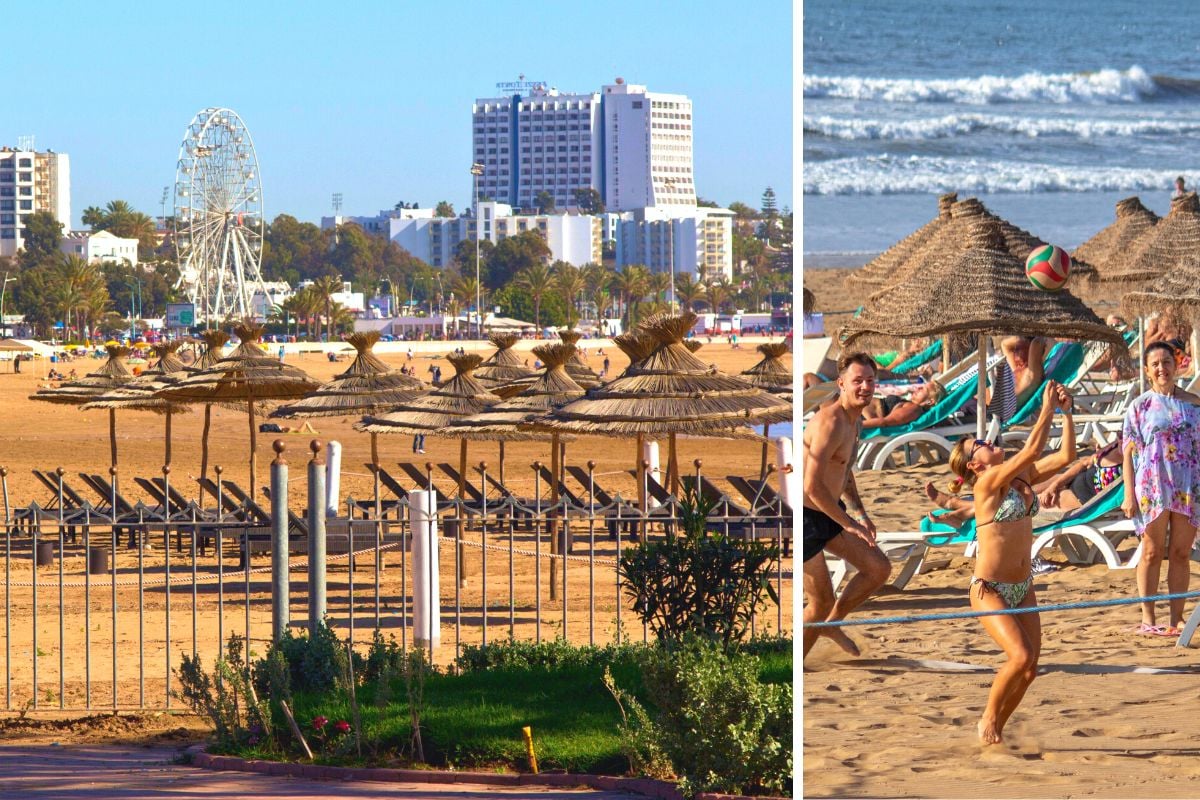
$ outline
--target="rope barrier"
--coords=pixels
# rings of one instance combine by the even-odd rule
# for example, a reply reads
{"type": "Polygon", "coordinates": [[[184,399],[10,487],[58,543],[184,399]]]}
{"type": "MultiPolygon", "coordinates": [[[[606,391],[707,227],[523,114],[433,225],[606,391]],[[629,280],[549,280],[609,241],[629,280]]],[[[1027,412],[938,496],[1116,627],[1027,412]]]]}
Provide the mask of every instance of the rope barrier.
{"type": "Polygon", "coordinates": [[[990,616],[1010,616],[1022,614],[1115,606],[1200,597],[1200,591],[1131,598],[1120,598],[1098,601],[1083,601],[1052,605],[1000,609],[989,611],[954,612],[938,614],[814,622],[804,623],[803,628],[827,628],[874,624],[889,624],[976,618],[990,616]]]}

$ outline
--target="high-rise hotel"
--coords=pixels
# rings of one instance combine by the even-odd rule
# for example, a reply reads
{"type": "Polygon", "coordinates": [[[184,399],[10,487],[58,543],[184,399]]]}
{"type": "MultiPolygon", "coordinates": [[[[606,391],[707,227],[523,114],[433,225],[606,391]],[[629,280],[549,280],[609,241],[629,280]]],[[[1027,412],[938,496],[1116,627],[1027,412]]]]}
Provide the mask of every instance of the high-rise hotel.
{"type": "Polygon", "coordinates": [[[609,212],[646,208],[695,208],[696,193],[693,180],[692,103],[685,95],[650,92],[643,86],[627,84],[620,78],[597,93],[563,94],[540,83],[514,84],[515,93],[502,97],[476,100],[473,109],[473,161],[485,165],[478,187],[480,196],[523,209],[534,209],[540,192],[548,192],[558,207],[575,206],[575,189],[596,189],[609,212]]]}
{"type": "Polygon", "coordinates": [[[49,211],[68,231],[71,223],[69,158],[66,154],[0,147],[0,256],[13,256],[23,245],[23,232],[26,218],[34,212],[49,211]]]}

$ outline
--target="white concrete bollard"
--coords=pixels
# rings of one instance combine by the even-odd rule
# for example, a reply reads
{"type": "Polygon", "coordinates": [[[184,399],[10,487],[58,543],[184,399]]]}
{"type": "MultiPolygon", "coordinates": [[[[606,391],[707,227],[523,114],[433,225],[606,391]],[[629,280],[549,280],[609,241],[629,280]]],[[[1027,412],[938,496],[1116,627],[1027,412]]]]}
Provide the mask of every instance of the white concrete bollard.
{"type": "Polygon", "coordinates": [[[415,644],[432,650],[440,646],[440,591],[436,505],[436,491],[410,491],[413,568],[413,636],[415,644]]]}
{"type": "Polygon", "coordinates": [[[779,467],[779,493],[782,500],[794,509],[798,508],[795,502],[801,499],[800,476],[794,467],[793,458],[793,443],[789,437],[777,437],[775,441],[776,449],[776,460],[779,467]],[[792,470],[786,470],[787,466],[792,466],[792,470]]]}
{"type": "MultiPolygon", "coordinates": [[[[659,446],[656,441],[645,441],[643,444],[643,450],[642,459],[650,464],[647,470],[649,477],[662,484],[660,465],[659,446]]],[[[647,509],[653,509],[657,508],[661,505],[651,494],[647,493],[647,509]]]]}
{"type": "Polygon", "coordinates": [[[336,441],[329,441],[327,445],[326,466],[326,517],[337,517],[340,512],[340,473],[342,457],[342,445],[336,441]]]}

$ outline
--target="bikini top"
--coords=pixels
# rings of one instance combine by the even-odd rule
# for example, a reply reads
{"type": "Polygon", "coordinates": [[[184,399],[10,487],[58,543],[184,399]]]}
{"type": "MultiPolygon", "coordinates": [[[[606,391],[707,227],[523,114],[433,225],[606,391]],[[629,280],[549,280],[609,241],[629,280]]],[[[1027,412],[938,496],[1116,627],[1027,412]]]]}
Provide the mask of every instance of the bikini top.
{"type": "Polygon", "coordinates": [[[1031,489],[1032,502],[1027,509],[1024,498],[1014,485],[1010,485],[1008,492],[996,511],[993,522],[999,523],[1019,520],[1036,515],[1040,509],[1039,499],[1027,482],[1020,478],[1014,478],[1014,481],[1020,481],[1031,489]]]}

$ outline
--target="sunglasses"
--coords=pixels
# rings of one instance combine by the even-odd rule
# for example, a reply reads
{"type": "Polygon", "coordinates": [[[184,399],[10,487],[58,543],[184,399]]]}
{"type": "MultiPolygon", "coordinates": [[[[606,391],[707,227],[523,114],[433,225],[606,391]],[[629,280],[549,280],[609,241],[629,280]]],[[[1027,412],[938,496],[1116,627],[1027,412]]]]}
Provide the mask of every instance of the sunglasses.
{"type": "Polygon", "coordinates": [[[978,449],[982,447],[988,447],[990,450],[999,446],[999,441],[998,437],[995,441],[991,441],[980,439],[975,439],[969,454],[968,459],[969,460],[973,459],[978,449]]]}

